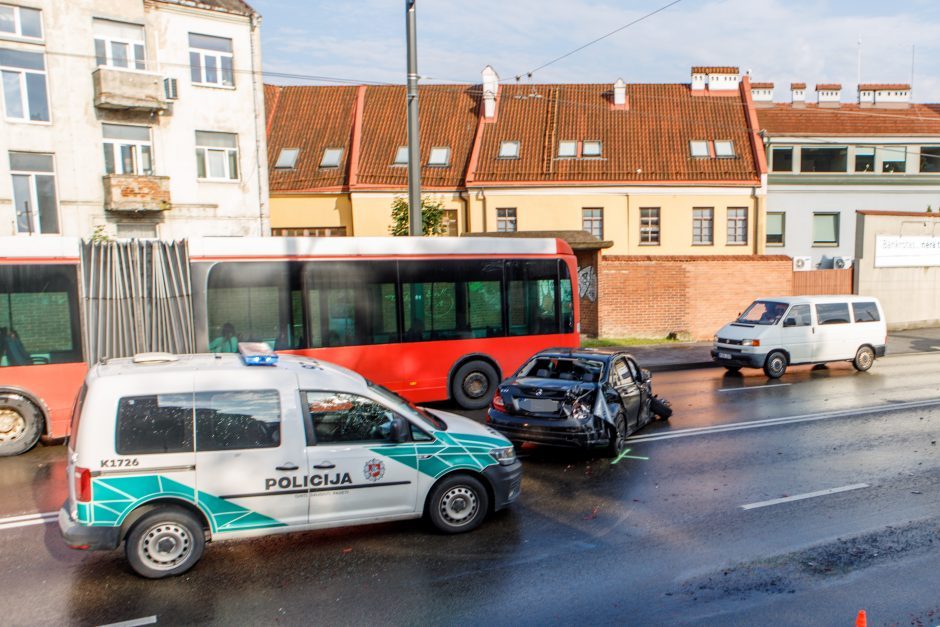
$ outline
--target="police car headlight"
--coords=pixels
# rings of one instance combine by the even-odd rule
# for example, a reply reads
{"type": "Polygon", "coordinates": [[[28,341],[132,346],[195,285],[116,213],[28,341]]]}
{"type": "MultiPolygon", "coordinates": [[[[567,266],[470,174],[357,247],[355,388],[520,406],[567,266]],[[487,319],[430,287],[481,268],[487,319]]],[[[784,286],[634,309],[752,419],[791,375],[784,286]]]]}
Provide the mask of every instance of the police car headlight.
{"type": "Polygon", "coordinates": [[[513,446],[493,449],[489,453],[496,461],[502,465],[512,465],[516,460],[516,454],[513,446]]]}

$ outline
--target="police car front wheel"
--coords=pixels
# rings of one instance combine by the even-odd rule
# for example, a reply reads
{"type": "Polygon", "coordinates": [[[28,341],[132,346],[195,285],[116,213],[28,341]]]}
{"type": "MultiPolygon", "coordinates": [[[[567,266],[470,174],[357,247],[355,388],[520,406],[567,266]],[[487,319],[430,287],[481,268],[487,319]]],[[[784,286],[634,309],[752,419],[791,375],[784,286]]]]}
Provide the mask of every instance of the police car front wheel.
{"type": "Polygon", "coordinates": [[[205,545],[203,526],[190,512],[178,507],[161,507],[143,516],[132,528],[125,541],[125,550],[128,561],[135,572],[146,578],[157,579],[181,574],[193,567],[202,555],[205,545]]]}
{"type": "Polygon", "coordinates": [[[467,475],[456,475],[443,480],[435,488],[428,503],[428,516],[435,527],[445,533],[460,533],[473,530],[481,524],[489,508],[489,499],[486,489],[479,480],[467,475]]]}

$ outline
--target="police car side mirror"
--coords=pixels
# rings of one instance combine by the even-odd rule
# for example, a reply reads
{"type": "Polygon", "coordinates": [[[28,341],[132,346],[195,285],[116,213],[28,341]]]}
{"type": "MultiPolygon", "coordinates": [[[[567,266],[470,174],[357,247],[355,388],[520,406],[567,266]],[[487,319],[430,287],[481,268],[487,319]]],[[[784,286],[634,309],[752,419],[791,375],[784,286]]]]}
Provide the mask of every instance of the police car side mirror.
{"type": "Polygon", "coordinates": [[[394,443],[400,443],[409,441],[411,436],[408,421],[400,416],[396,415],[392,417],[390,426],[388,440],[394,443]]]}

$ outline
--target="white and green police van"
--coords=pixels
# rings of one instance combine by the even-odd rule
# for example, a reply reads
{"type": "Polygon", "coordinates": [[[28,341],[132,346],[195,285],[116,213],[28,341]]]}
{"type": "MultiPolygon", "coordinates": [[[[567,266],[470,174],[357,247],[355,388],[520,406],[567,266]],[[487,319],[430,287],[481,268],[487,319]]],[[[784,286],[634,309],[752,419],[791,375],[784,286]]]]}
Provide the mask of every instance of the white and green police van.
{"type": "Polygon", "coordinates": [[[200,559],[206,541],[405,519],[426,516],[440,531],[455,533],[476,529],[488,512],[502,509],[519,497],[522,468],[509,441],[489,428],[462,417],[415,406],[347,369],[313,359],[266,353],[244,347],[240,355],[187,355],[149,354],[110,360],[92,367],[76,404],[68,447],[69,498],[59,514],[59,524],[67,545],[79,549],[114,550],[123,540],[128,561],[139,575],[157,579],[186,572],[200,559]]]}

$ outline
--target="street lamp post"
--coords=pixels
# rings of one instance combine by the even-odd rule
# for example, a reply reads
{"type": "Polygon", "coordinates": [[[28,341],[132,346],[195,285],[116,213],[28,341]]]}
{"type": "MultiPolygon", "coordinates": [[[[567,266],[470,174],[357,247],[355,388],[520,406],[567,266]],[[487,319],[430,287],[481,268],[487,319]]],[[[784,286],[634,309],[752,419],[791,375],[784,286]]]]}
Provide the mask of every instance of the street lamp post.
{"type": "Polygon", "coordinates": [[[416,0],[406,0],[407,67],[407,114],[408,136],[408,191],[409,213],[409,231],[411,236],[419,236],[423,234],[421,194],[421,187],[419,129],[417,50],[416,41],[416,0]]]}

